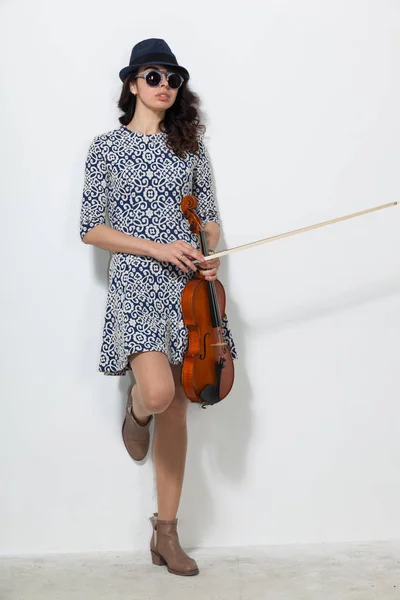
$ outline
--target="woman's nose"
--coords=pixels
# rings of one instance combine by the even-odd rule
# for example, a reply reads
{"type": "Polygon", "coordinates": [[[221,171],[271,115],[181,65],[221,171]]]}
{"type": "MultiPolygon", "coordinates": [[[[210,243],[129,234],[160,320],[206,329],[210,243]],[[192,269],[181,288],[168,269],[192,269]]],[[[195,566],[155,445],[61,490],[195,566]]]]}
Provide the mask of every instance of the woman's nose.
{"type": "Polygon", "coordinates": [[[160,85],[166,84],[168,86],[167,74],[163,72],[162,71],[161,76],[162,77],[160,85]]]}

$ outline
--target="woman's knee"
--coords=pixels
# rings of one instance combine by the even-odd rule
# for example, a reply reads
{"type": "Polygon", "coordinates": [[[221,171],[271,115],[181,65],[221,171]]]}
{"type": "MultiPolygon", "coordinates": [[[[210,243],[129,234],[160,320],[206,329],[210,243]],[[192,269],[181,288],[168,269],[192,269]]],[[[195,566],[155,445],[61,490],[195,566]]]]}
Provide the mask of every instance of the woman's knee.
{"type": "Polygon", "coordinates": [[[155,381],[141,386],[139,390],[140,400],[143,407],[149,414],[156,414],[164,412],[171,404],[173,400],[175,392],[175,387],[173,382],[159,382],[155,381]]]}
{"type": "Polygon", "coordinates": [[[130,356],[130,363],[137,385],[136,387],[140,402],[144,410],[150,414],[156,414],[165,411],[171,403],[175,394],[175,382],[167,358],[163,353],[157,352],[144,352],[130,356]]]}

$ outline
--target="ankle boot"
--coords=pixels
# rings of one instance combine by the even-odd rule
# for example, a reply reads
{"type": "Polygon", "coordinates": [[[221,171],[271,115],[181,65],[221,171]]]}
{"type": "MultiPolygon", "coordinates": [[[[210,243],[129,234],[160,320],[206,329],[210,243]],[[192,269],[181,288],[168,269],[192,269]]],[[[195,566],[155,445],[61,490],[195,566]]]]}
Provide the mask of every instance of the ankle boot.
{"type": "Polygon", "coordinates": [[[127,401],[125,419],[122,428],[122,435],[125,446],[131,458],[137,461],[142,461],[146,456],[149,448],[150,438],[150,426],[153,416],[150,416],[146,425],[140,425],[136,420],[132,408],[132,398],[131,394],[132,388],[130,388],[127,401]]]}
{"type": "Polygon", "coordinates": [[[180,545],[177,532],[177,519],[170,521],[160,521],[156,512],[154,516],[150,518],[153,528],[153,533],[150,544],[151,555],[153,564],[160,566],[166,565],[169,572],[176,575],[189,576],[198,574],[199,570],[195,561],[184,552],[180,545]]]}

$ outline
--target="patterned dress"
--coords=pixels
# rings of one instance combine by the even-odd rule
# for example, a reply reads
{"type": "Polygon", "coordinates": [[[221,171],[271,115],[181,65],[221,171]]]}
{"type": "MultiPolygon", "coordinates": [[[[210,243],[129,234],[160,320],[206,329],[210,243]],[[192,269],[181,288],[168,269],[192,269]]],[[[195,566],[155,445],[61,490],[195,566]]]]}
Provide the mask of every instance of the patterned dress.
{"type": "MultiPolygon", "coordinates": [[[[166,146],[166,133],[146,135],[133,132],[123,125],[118,128],[93,139],[87,155],[80,222],[80,238],[98,224],[105,224],[107,216],[111,227],[126,234],[165,243],[183,240],[199,249],[198,236],[190,231],[189,223],[180,210],[180,201],[186,195],[194,195],[198,200],[197,211],[204,225],[209,221],[220,222],[214,192],[208,153],[200,135],[198,154],[188,153],[183,160],[166,146]]],[[[128,358],[130,354],[147,351],[159,351],[165,353],[170,364],[182,363],[188,340],[188,333],[183,321],[181,306],[181,291],[194,272],[186,274],[173,264],[156,260],[150,257],[116,252],[112,252],[109,271],[109,281],[100,355],[99,371],[107,375],[124,375],[130,368],[128,358]]],[[[224,335],[231,348],[232,356],[236,359],[236,351],[226,318],[223,323],[224,335]]]]}

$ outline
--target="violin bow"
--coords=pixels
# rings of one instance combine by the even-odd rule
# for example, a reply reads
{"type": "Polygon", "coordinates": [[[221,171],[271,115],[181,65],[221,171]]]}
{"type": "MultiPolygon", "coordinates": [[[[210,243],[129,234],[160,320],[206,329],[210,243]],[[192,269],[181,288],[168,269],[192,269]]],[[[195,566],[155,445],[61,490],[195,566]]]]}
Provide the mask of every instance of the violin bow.
{"type": "MultiPolygon", "coordinates": [[[[205,257],[205,261],[213,260],[234,252],[243,250],[274,241],[302,233],[308,231],[357,217],[380,210],[394,206],[399,203],[396,201],[385,204],[340,217],[322,222],[317,224],[298,229],[270,237],[250,243],[221,251],[207,256],[205,257]]],[[[200,262],[193,259],[193,264],[197,264],[200,262]]]]}

